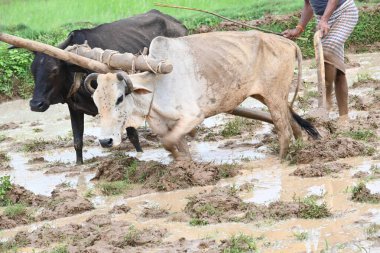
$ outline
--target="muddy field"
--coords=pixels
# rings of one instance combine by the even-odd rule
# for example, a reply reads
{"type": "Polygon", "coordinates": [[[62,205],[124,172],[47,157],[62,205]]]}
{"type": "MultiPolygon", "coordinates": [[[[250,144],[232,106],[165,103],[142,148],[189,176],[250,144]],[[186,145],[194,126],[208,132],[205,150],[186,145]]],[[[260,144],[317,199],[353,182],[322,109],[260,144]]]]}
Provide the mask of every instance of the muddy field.
{"type": "MultiPolygon", "coordinates": [[[[0,252],[319,252],[380,252],[380,53],[347,56],[351,63],[347,74],[350,86],[350,125],[341,126],[337,121],[337,107],[333,108],[328,122],[315,122],[324,139],[317,141],[299,141],[292,144],[287,160],[282,163],[278,158],[278,141],[272,125],[234,117],[229,115],[219,115],[206,120],[199,128],[195,137],[188,139],[194,161],[190,163],[173,163],[168,153],[162,149],[156,136],[144,127],[139,130],[144,153],[136,155],[127,139],[119,149],[105,150],[100,148],[95,137],[98,131],[96,118],[86,117],[85,122],[85,165],[75,165],[75,154],[72,144],[70,122],[66,105],[54,105],[45,113],[29,112],[28,101],[19,100],[0,104],[0,247],[0,252]]],[[[297,112],[304,114],[317,106],[314,62],[306,61],[303,75],[305,83],[295,107],[297,112]]],[[[244,106],[265,109],[259,102],[249,99],[244,102],[244,106]]]]}

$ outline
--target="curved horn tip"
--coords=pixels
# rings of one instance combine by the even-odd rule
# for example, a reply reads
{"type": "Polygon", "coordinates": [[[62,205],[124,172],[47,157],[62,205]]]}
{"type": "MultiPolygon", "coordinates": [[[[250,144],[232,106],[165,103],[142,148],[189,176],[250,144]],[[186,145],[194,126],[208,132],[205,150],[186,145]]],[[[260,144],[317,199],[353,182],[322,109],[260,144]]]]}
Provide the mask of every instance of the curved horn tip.
{"type": "Polygon", "coordinates": [[[119,81],[123,81],[124,80],[123,75],[121,72],[118,72],[116,75],[116,76],[119,81]]]}
{"type": "Polygon", "coordinates": [[[93,73],[89,74],[86,78],[84,82],[84,85],[87,90],[90,94],[92,94],[96,91],[95,90],[91,85],[91,83],[92,81],[97,79],[99,74],[97,73],[93,73]]]}

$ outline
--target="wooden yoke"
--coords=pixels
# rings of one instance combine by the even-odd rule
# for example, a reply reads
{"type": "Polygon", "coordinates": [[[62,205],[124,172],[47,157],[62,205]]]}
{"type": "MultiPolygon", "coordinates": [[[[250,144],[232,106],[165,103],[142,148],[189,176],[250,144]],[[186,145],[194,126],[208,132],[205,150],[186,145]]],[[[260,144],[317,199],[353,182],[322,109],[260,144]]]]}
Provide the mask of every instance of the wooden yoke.
{"type": "Polygon", "coordinates": [[[157,60],[145,55],[134,55],[130,53],[119,53],[118,51],[110,50],[104,50],[100,48],[94,48],[92,49],[86,44],[83,45],[75,45],[67,47],[65,51],[71,52],[85,57],[91,59],[107,64],[110,68],[115,69],[120,69],[125,71],[129,73],[135,73],[135,71],[149,71],[158,74],[165,74],[170,73],[173,69],[173,65],[163,60],[157,60]]]}

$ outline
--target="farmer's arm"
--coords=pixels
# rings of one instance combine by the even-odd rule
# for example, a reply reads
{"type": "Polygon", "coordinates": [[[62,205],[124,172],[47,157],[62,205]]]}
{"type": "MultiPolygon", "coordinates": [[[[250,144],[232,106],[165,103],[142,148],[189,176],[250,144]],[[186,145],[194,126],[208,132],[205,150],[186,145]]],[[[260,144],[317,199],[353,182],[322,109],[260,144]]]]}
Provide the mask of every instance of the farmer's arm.
{"type": "Polygon", "coordinates": [[[326,8],[323,15],[320,20],[318,24],[318,29],[321,30],[322,36],[324,36],[328,34],[330,28],[328,24],[328,20],[329,20],[333,12],[335,11],[338,4],[339,0],[329,0],[327,4],[326,8]]]}
{"type": "Polygon", "coordinates": [[[301,13],[301,18],[299,23],[296,28],[287,30],[282,33],[284,37],[292,39],[299,37],[300,35],[304,30],[306,26],[313,16],[313,11],[311,6],[309,0],[305,0],[303,9],[301,13]]]}

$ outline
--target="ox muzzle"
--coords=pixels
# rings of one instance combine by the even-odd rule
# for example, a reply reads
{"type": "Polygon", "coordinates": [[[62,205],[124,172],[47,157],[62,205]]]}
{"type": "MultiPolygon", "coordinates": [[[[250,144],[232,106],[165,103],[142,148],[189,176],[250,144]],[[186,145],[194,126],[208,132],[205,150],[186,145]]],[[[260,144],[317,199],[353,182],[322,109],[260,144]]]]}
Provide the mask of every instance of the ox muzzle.
{"type": "Polygon", "coordinates": [[[102,147],[105,148],[109,148],[113,146],[113,139],[111,138],[107,138],[105,139],[99,139],[99,141],[102,147]]]}
{"type": "Polygon", "coordinates": [[[41,100],[37,100],[32,99],[29,103],[31,110],[37,112],[43,112],[47,110],[49,108],[50,104],[48,101],[41,100]]]}

